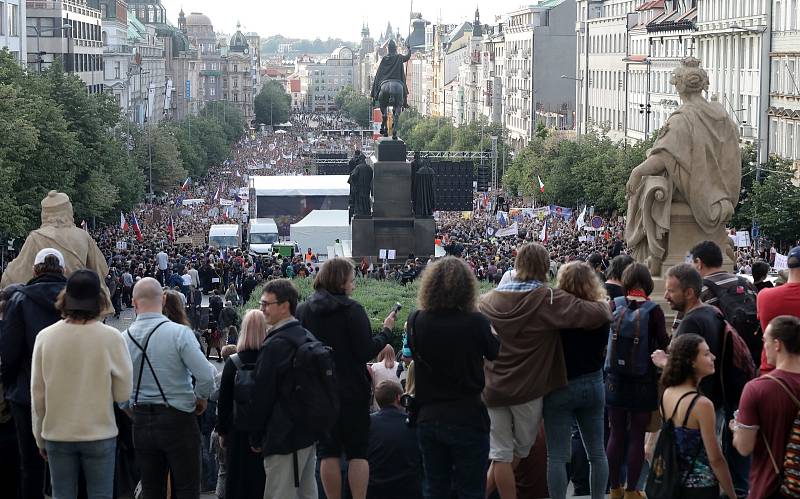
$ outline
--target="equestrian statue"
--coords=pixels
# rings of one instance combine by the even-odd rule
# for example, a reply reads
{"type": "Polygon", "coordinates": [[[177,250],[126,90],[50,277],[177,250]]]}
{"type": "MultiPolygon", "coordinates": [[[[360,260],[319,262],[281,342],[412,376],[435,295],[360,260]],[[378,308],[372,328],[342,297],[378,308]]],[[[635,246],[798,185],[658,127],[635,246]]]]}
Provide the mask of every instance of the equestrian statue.
{"type": "Polygon", "coordinates": [[[387,117],[388,107],[392,105],[393,111],[392,138],[397,140],[397,129],[399,121],[399,116],[403,108],[407,106],[407,87],[405,81],[404,63],[408,61],[411,55],[410,46],[406,45],[407,51],[405,55],[397,54],[397,46],[394,40],[390,40],[388,44],[388,54],[382,58],[375,76],[371,93],[371,98],[378,101],[382,116],[380,132],[382,136],[388,137],[387,117]]]}

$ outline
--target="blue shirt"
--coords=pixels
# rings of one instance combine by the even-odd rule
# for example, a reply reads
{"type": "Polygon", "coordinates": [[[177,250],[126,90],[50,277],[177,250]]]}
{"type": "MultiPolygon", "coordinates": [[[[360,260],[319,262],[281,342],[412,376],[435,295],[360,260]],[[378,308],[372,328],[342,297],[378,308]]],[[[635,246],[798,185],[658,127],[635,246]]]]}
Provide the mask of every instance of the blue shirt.
{"type": "MultiPolygon", "coordinates": [[[[206,359],[191,329],[183,325],[169,321],[159,327],[151,338],[147,347],[147,354],[169,405],[174,408],[186,412],[195,412],[196,398],[208,399],[214,389],[216,369],[206,359]],[[197,382],[192,388],[192,375],[197,382]]],[[[133,387],[130,403],[133,404],[140,370],[144,362],[138,400],[138,404],[165,404],[149,366],[143,359],[142,352],[131,339],[128,333],[124,334],[133,365],[133,387]]],[[[139,315],[127,332],[143,347],[147,336],[158,324],[168,319],[164,315],[157,313],[144,313],[139,315]]]]}

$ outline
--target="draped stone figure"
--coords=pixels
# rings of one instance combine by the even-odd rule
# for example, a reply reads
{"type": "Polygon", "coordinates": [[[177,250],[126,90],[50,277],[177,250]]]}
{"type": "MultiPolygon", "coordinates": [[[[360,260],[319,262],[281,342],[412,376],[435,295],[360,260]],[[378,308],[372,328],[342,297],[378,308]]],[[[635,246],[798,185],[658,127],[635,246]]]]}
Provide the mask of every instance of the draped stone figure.
{"type": "Polygon", "coordinates": [[[414,181],[414,196],[413,200],[414,212],[416,218],[422,218],[431,217],[435,208],[435,171],[433,170],[429,159],[425,158],[422,162],[422,166],[416,170],[414,181]]]}
{"type": "Polygon", "coordinates": [[[361,151],[357,151],[352,161],[356,161],[356,166],[352,171],[348,180],[350,187],[350,209],[351,217],[370,217],[372,214],[371,197],[373,189],[373,169],[366,163],[366,159],[361,151]]]}
{"type": "Polygon", "coordinates": [[[633,170],[626,187],[628,206],[625,236],[633,257],[638,261],[646,262],[654,276],[660,275],[663,260],[682,261],[686,254],[673,254],[680,251],[684,252],[703,239],[716,241],[732,258],[732,248],[725,229],[733,214],[739,198],[741,183],[741,162],[738,128],[720,104],[707,101],[701,93],[710,85],[707,74],[700,66],[700,61],[691,57],[683,60],[671,78],[683,102],[660,131],[653,148],[648,151],[647,159],[633,170]],[[676,231],[675,222],[679,219],[681,229],[676,231]]]}

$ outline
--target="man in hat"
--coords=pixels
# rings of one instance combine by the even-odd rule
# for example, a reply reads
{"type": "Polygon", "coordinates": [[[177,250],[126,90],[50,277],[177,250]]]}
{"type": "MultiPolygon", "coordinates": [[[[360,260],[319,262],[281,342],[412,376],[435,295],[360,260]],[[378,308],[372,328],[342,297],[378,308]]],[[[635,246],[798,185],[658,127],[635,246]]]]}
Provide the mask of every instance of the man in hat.
{"type": "Polygon", "coordinates": [[[62,252],[53,248],[43,248],[34,255],[32,269],[33,278],[23,286],[17,286],[11,293],[0,326],[0,374],[5,391],[5,399],[10,402],[20,451],[21,471],[21,497],[36,499],[43,497],[44,471],[45,462],[40,456],[32,431],[31,404],[31,365],[35,338],[41,330],[59,321],[61,317],[55,306],[56,298],[66,285],[64,270],[65,261],[62,252]]]}
{"type": "MultiPolygon", "coordinates": [[[[88,232],[75,226],[73,208],[69,198],[66,194],[51,190],[41,203],[41,226],[29,234],[18,256],[9,264],[0,281],[0,288],[16,283],[25,283],[33,277],[32,271],[34,259],[38,252],[45,248],[53,248],[58,250],[62,256],[64,275],[68,276],[77,269],[90,268],[103,277],[108,274],[108,266],[102,253],[88,232]]],[[[103,316],[112,315],[114,311],[105,283],[101,283],[108,302],[103,311],[103,316]]]]}

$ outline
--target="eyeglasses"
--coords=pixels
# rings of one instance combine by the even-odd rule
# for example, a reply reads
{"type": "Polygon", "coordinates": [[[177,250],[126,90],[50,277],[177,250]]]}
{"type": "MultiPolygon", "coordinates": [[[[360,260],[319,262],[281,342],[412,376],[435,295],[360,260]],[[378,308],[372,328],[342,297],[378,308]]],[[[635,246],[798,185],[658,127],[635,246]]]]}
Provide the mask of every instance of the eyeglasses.
{"type": "Polygon", "coordinates": [[[270,305],[279,304],[285,302],[283,301],[273,301],[271,302],[262,300],[260,303],[261,308],[264,308],[270,305]]]}

